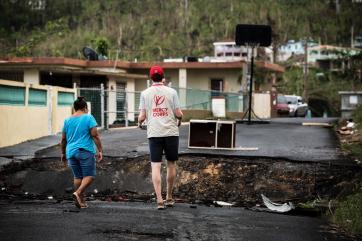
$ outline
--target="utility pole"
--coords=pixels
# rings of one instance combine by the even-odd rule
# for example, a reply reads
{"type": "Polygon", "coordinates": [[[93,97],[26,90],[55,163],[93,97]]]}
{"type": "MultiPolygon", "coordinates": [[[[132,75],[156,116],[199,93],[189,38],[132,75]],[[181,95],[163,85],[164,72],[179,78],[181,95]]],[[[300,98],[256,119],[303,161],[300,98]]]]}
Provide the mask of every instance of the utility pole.
{"type": "Polygon", "coordinates": [[[351,29],[351,48],[354,48],[354,27],[352,24],[351,29]]]}
{"type": "Polygon", "coordinates": [[[303,82],[303,98],[305,102],[308,102],[308,38],[305,38],[304,52],[304,66],[303,70],[304,75],[303,82]]]}

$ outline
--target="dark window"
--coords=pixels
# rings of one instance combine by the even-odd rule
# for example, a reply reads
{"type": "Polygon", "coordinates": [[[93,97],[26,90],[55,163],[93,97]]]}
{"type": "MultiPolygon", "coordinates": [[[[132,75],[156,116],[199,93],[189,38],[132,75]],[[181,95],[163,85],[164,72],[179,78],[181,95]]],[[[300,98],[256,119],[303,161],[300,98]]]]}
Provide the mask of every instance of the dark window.
{"type": "Polygon", "coordinates": [[[54,73],[50,71],[45,71],[40,73],[40,84],[42,85],[61,86],[59,87],[73,88],[72,74],[58,73],[54,73]]]}
{"type": "Polygon", "coordinates": [[[211,86],[212,96],[220,96],[223,91],[224,84],[223,83],[223,79],[211,79],[211,86]]]}
{"type": "Polygon", "coordinates": [[[24,80],[24,72],[22,71],[0,71],[0,79],[7,80],[11,80],[21,82],[25,81],[24,80]]]}

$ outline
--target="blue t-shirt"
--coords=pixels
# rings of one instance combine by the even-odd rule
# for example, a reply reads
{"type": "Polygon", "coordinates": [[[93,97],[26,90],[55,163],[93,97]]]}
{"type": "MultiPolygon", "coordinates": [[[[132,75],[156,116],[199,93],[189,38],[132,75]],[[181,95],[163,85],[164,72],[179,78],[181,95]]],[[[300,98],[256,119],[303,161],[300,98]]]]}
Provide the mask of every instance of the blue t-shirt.
{"type": "Polygon", "coordinates": [[[66,148],[66,155],[67,159],[71,158],[74,156],[78,149],[82,148],[86,150],[95,154],[96,153],[95,146],[93,139],[90,132],[90,129],[98,125],[93,116],[89,114],[84,114],[79,116],[74,116],[67,118],[64,122],[63,130],[62,130],[65,134],[67,143],[66,148]]]}

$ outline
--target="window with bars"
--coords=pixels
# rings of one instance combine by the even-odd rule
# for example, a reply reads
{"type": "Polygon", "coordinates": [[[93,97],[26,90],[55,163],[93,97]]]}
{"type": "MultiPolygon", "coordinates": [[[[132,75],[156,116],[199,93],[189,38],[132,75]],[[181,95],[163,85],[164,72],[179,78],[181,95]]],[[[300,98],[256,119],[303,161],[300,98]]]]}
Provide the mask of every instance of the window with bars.
{"type": "Polygon", "coordinates": [[[25,87],[21,87],[11,86],[0,85],[0,104],[3,105],[25,105],[25,87]]]}
{"type": "Polygon", "coordinates": [[[74,93],[68,92],[58,92],[58,100],[57,102],[58,106],[72,106],[72,105],[74,101],[74,93]]]}
{"type": "Polygon", "coordinates": [[[46,106],[47,104],[47,90],[35,89],[30,88],[29,91],[29,97],[28,104],[32,106],[46,106]]]}

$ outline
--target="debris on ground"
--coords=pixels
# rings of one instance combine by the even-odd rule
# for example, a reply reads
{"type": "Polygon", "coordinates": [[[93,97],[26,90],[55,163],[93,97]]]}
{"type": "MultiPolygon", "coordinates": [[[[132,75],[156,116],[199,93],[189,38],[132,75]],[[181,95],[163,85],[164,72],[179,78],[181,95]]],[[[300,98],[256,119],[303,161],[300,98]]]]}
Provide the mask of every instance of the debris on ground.
{"type": "Polygon", "coordinates": [[[216,204],[220,206],[230,207],[234,205],[234,204],[222,201],[214,201],[214,204],[216,204]]]}
{"type": "Polygon", "coordinates": [[[342,135],[351,135],[355,133],[356,133],[357,129],[356,128],[357,126],[353,120],[351,119],[345,122],[347,123],[343,126],[338,129],[340,130],[337,130],[338,133],[342,135]]]}
{"type": "Polygon", "coordinates": [[[267,208],[273,211],[284,213],[284,212],[288,212],[295,208],[293,204],[293,203],[290,202],[281,204],[280,203],[276,203],[272,202],[269,198],[268,199],[265,195],[261,194],[264,204],[267,208]]]}
{"type": "Polygon", "coordinates": [[[303,122],[302,125],[305,126],[318,126],[327,127],[329,128],[334,126],[328,123],[311,122],[303,122]]]}

